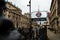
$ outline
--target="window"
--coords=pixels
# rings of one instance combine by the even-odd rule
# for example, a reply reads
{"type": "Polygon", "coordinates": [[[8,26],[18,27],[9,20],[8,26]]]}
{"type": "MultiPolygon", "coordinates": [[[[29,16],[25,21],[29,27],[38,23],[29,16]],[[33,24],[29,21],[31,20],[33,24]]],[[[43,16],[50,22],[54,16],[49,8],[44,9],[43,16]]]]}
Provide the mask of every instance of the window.
{"type": "Polygon", "coordinates": [[[10,15],[8,15],[8,18],[10,18],[10,15]]]}

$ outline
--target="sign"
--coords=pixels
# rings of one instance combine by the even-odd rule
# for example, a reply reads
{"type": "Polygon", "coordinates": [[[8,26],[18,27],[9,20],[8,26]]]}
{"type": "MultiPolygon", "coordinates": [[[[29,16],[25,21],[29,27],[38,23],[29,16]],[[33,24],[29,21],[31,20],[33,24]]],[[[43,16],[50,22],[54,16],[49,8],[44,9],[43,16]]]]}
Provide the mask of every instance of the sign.
{"type": "Polygon", "coordinates": [[[33,18],[30,20],[35,21],[47,21],[47,19],[45,18],[33,18]]]}
{"type": "Polygon", "coordinates": [[[37,17],[40,17],[41,15],[40,11],[39,13],[38,11],[36,14],[37,17]]]}

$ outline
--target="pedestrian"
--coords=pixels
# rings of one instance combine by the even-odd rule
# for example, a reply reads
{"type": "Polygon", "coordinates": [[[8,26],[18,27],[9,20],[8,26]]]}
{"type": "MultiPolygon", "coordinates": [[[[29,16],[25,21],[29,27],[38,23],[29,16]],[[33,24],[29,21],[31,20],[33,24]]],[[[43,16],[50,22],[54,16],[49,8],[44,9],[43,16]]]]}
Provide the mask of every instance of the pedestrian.
{"type": "Polygon", "coordinates": [[[21,39],[21,36],[23,38],[19,32],[17,32],[19,31],[15,29],[14,26],[13,22],[11,20],[7,19],[4,17],[3,16],[3,11],[7,9],[6,8],[5,3],[6,5],[5,0],[0,0],[0,40],[17,40],[21,39]]]}

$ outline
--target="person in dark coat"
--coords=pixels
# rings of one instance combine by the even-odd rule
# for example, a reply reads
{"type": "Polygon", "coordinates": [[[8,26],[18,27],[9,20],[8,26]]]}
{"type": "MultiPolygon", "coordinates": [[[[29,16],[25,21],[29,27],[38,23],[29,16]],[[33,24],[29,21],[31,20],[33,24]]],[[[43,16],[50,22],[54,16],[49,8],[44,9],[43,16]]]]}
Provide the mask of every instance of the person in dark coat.
{"type": "Polygon", "coordinates": [[[1,33],[0,34],[4,35],[5,34],[10,30],[14,29],[14,26],[12,21],[3,17],[3,12],[6,8],[5,4],[5,0],[0,0],[0,31],[1,33]]]}
{"type": "Polygon", "coordinates": [[[6,8],[5,3],[6,5],[5,0],[0,0],[0,40],[21,40],[25,37],[23,36],[19,33],[17,29],[14,28],[14,25],[12,21],[8,19],[7,20],[4,16],[3,18],[3,11],[7,9],[6,8]]]}

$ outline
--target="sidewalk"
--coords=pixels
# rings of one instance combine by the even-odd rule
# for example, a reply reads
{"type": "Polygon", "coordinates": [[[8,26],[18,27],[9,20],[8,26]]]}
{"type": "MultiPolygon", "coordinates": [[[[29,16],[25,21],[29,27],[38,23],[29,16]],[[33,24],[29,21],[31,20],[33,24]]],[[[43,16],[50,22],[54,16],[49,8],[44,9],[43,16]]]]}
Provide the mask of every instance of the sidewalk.
{"type": "Polygon", "coordinates": [[[47,35],[49,39],[50,40],[60,40],[60,34],[56,34],[48,29],[47,30],[47,35]]]}

